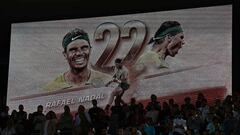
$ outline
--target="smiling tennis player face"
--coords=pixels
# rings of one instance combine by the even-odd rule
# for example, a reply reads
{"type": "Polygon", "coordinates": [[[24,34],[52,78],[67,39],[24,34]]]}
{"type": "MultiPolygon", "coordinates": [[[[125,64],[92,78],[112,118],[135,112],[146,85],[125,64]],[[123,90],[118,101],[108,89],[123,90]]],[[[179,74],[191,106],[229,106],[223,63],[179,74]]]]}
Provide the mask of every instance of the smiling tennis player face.
{"type": "Polygon", "coordinates": [[[89,57],[91,49],[88,41],[87,41],[83,39],[78,39],[70,43],[67,47],[65,52],[63,52],[64,56],[67,60],[71,69],[76,69],[80,70],[86,68],[87,68],[88,63],[89,59],[89,57]]]}

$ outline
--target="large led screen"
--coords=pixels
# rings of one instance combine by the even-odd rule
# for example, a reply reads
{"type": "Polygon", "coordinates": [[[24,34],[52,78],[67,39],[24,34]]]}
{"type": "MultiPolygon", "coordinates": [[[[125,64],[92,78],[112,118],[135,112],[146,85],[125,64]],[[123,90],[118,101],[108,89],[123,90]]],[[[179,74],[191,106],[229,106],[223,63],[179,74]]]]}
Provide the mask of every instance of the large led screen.
{"type": "Polygon", "coordinates": [[[224,98],[227,94],[231,94],[232,88],[232,5],[225,5],[223,6],[217,6],[165,11],[110,16],[86,18],[32,22],[13,23],[11,29],[11,40],[8,85],[7,104],[11,109],[17,109],[19,104],[23,104],[26,111],[31,112],[35,111],[38,105],[43,105],[45,112],[53,110],[58,113],[63,112],[63,105],[69,105],[72,111],[76,111],[79,104],[83,105],[87,108],[91,107],[91,100],[96,99],[99,106],[103,107],[108,104],[115,104],[111,101],[121,92],[123,101],[127,103],[134,97],[137,101],[146,103],[152,94],[156,94],[159,100],[174,98],[180,101],[186,96],[195,97],[201,91],[211,101],[224,98]],[[121,79],[112,83],[106,84],[116,76],[118,78],[126,78],[124,83],[121,79]],[[116,59],[120,59],[122,66],[120,69],[116,68],[115,63],[116,59]],[[124,84],[130,84],[126,90],[122,90],[124,84]]]}

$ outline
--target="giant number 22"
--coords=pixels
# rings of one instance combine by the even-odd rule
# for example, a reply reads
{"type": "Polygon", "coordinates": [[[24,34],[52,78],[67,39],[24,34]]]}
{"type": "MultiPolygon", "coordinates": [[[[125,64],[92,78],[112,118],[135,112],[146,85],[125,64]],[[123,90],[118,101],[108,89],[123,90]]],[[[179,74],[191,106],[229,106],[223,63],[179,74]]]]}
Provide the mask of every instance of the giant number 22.
{"type": "Polygon", "coordinates": [[[146,24],[141,21],[137,20],[132,20],[127,22],[126,22],[121,30],[121,32],[119,26],[111,22],[106,22],[99,25],[96,30],[94,34],[94,37],[95,41],[99,41],[104,40],[104,39],[106,32],[110,32],[110,37],[108,41],[106,43],[107,45],[105,49],[95,64],[96,67],[100,68],[104,66],[110,62],[113,56],[121,42],[119,40],[121,37],[124,41],[125,38],[132,38],[133,32],[134,29],[136,33],[135,39],[134,37],[133,41],[131,46],[132,46],[128,53],[126,55],[123,60],[124,64],[128,65],[136,60],[144,46],[147,34],[147,29],[146,24]]]}

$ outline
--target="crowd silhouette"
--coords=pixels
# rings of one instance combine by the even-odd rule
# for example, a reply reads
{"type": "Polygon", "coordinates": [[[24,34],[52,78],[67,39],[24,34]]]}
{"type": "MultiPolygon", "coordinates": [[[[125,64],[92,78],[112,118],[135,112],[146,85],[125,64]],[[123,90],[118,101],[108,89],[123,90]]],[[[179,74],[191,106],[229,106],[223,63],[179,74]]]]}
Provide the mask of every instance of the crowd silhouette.
{"type": "Polygon", "coordinates": [[[150,100],[146,106],[132,98],[128,104],[122,102],[120,98],[115,98],[113,106],[107,104],[105,108],[98,107],[97,100],[92,100],[92,108],[86,109],[83,105],[79,105],[76,114],[71,113],[70,107],[66,105],[64,107],[64,112],[57,116],[54,111],[50,111],[43,115],[43,106],[41,105],[37,106],[37,111],[32,113],[26,112],[25,113],[23,105],[19,105],[18,111],[14,109],[9,115],[9,107],[7,106],[1,107],[0,118],[0,135],[240,135],[240,98],[236,95],[227,95],[224,100],[219,99],[215,99],[214,104],[210,105],[209,106],[208,101],[202,93],[198,93],[196,101],[193,102],[190,97],[184,97],[184,104],[177,104],[173,98],[172,98],[161,103],[158,100],[156,95],[152,94],[150,100]]]}

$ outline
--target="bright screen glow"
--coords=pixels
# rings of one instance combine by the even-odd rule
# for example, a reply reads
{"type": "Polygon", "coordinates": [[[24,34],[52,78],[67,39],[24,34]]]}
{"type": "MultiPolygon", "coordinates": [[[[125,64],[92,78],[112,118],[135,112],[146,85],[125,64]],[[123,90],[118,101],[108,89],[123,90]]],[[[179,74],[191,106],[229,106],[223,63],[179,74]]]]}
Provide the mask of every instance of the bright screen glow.
{"type": "Polygon", "coordinates": [[[23,104],[26,111],[31,112],[36,110],[37,105],[43,105],[45,112],[52,110],[58,113],[63,111],[63,105],[69,105],[72,111],[76,111],[78,106],[81,104],[87,108],[91,107],[91,99],[97,99],[99,106],[103,107],[108,103],[113,92],[119,84],[113,83],[107,87],[103,85],[112,79],[113,75],[108,68],[114,65],[115,58],[122,58],[124,66],[128,72],[128,83],[130,83],[130,88],[126,90],[122,97],[125,102],[129,102],[131,97],[135,97],[137,101],[147,102],[151,94],[156,94],[160,100],[166,100],[174,97],[176,101],[182,101],[185,96],[190,96],[195,99],[198,92],[203,92],[210,102],[217,98],[223,98],[232,92],[232,5],[221,6],[197,8],[178,10],[145,13],[89,18],[22,23],[16,23],[12,24],[11,35],[11,41],[8,84],[7,105],[12,109],[17,109],[19,104],[23,104]],[[162,35],[155,34],[160,26],[167,21],[176,21],[180,23],[183,32],[177,30],[177,34],[183,34],[183,38],[179,46],[173,46],[177,42],[176,35],[171,36],[167,33],[162,35]],[[63,38],[67,33],[76,28],[81,28],[88,34],[90,45],[85,39],[74,37],[67,45],[67,52],[64,52],[62,44],[63,38]],[[81,42],[88,46],[80,48],[78,56],[71,56],[69,47],[81,42]],[[82,71],[78,70],[78,79],[74,78],[71,73],[73,67],[86,70],[82,71]],[[152,37],[154,37],[154,43],[148,44],[152,37]],[[135,73],[140,69],[145,69],[140,74],[135,73]],[[160,44],[160,37],[163,42],[160,44]],[[51,82],[55,80],[55,84],[51,82]]]}

